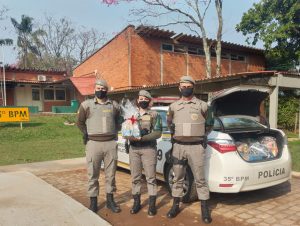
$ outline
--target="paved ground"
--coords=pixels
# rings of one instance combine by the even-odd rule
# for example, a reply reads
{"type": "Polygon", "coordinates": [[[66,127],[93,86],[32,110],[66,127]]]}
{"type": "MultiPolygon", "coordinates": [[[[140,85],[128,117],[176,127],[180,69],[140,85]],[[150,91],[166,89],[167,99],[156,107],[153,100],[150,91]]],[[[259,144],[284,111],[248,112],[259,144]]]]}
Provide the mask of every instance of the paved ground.
{"type": "MultiPolygon", "coordinates": [[[[212,194],[211,204],[213,219],[213,225],[231,225],[229,226],[239,225],[300,225],[300,180],[299,173],[293,172],[294,177],[290,182],[270,188],[257,191],[235,194],[212,194]]],[[[101,192],[99,203],[100,211],[97,213],[102,217],[110,222],[114,225],[141,225],[145,226],[160,225],[201,225],[201,221],[199,217],[199,203],[185,204],[181,206],[182,211],[176,219],[168,220],[165,216],[171,205],[172,201],[163,183],[159,183],[158,212],[157,216],[151,218],[147,216],[147,200],[146,187],[144,186],[142,191],[143,209],[139,214],[132,216],[129,211],[132,204],[130,188],[130,176],[128,171],[118,170],[117,175],[117,182],[118,190],[116,200],[121,206],[122,210],[121,214],[113,214],[104,207],[104,194],[101,192]]],[[[87,181],[84,158],[79,158],[39,163],[24,164],[8,166],[0,166],[0,172],[9,172],[21,170],[27,170],[37,175],[44,180],[86,206],[88,206],[88,200],[86,196],[86,181],[87,181]]],[[[100,186],[103,188],[104,178],[101,176],[100,186]]]]}
{"type": "Polygon", "coordinates": [[[55,225],[78,226],[84,225],[105,226],[111,225],[86,208],[81,204],[70,197],[29,172],[17,171],[19,172],[0,173],[0,225],[35,225],[42,226],[55,225]]]}
{"type": "MultiPolygon", "coordinates": [[[[129,211],[132,205],[132,199],[130,186],[130,176],[128,171],[118,170],[116,177],[117,187],[118,189],[116,197],[116,201],[121,205],[122,211],[120,214],[113,214],[105,208],[105,200],[104,193],[100,191],[100,197],[99,204],[100,210],[98,214],[113,225],[118,226],[128,225],[133,226],[140,226],[142,221],[142,226],[149,226],[158,225],[156,226],[178,225],[182,226],[189,225],[202,225],[199,216],[199,203],[195,203],[191,205],[182,205],[183,210],[177,218],[170,220],[165,216],[172,204],[171,199],[163,183],[159,183],[158,190],[158,199],[157,203],[158,209],[158,214],[154,217],[149,217],[147,214],[147,207],[148,198],[146,192],[146,186],[143,186],[142,191],[142,202],[143,208],[139,214],[135,215],[131,215],[129,211]]],[[[86,196],[86,182],[87,178],[85,169],[81,169],[79,170],[38,174],[38,176],[83,204],[88,207],[89,202],[86,196]]],[[[241,225],[239,222],[232,219],[214,215],[213,224],[217,226],[221,225],[228,226],[241,225]]],[[[101,176],[100,185],[103,189],[104,178],[101,176]]]]}
{"type": "MultiPolygon", "coordinates": [[[[294,178],[291,181],[271,188],[256,191],[237,194],[212,194],[211,204],[213,219],[213,225],[253,225],[266,226],[270,225],[274,226],[281,225],[300,225],[300,179],[294,178]]],[[[152,218],[147,216],[147,199],[146,188],[144,185],[142,192],[143,208],[141,213],[133,216],[128,212],[132,204],[130,186],[130,176],[128,171],[118,170],[116,177],[118,190],[116,200],[121,206],[122,210],[121,214],[113,214],[104,207],[104,194],[101,192],[99,204],[100,210],[98,214],[105,219],[114,225],[141,225],[141,221],[143,226],[158,225],[198,225],[202,223],[199,217],[199,203],[185,204],[181,204],[182,211],[177,218],[170,220],[165,217],[166,214],[171,205],[171,199],[163,183],[159,183],[158,204],[158,215],[152,218]]],[[[46,181],[83,204],[88,207],[88,200],[86,197],[86,184],[87,178],[85,169],[78,169],[76,170],[58,172],[40,173],[36,172],[37,175],[46,181]]],[[[104,179],[101,176],[100,185],[103,189],[104,179]]]]}

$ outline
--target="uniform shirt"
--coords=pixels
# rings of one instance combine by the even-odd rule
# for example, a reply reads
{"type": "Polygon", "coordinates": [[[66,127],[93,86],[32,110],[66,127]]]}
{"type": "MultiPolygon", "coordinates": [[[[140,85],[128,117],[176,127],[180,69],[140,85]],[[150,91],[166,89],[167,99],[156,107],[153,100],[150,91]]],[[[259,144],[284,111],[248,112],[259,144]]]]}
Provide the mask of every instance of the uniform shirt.
{"type": "Polygon", "coordinates": [[[143,129],[145,128],[149,130],[149,133],[146,135],[142,136],[141,140],[139,141],[143,142],[156,141],[156,139],[160,138],[162,133],[162,121],[160,116],[156,111],[146,110],[144,114],[139,114],[139,120],[141,125],[141,129],[143,129]],[[148,123],[142,122],[144,121],[143,119],[149,120],[149,126],[148,123]]]}
{"type": "MultiPolygon", "coordinates": [[[[77,125],[80,130],[83,134],[88,134],[88,138],[92,140],[99,141],[106,141],[110,140],[115,139],[117,138],[118,124],[120,117],[120,108],[118,104],[114,101],[112,101],[108,99],[104,102],[102,103],[98,103],[96,98],[95,98],[84,101],[80,106],[78,112],[78,116],[77,125]],[[92,110],[93,112],[95,108],[96,109],[97,105],[112,105],[113,110],[112,115],[113,113],[113,119],[112,123],[115,125],[111,125],[116,129],[113,133],[109,134],[90,134],[87,127],[87,121],[92,115],[92,110]]],[[[92,125],[91,126],[96,129],[100,124],[100,121],[98,126],[98,124],[92,125]]]]}
{"type": "MultiPolygon", "coordinates": [[[[167,121],[169,128],[174,122],[174,114],[176,114],[176,109],[181,109],[186,113],[181,117],[183,118],[177,118],[177,122],[184,122],[188,119],[186,118],[190,118],[192,119],[191,123],[193,120],[197,120],[199,117],[203,117],[205,121],[206,124],[211,122],[211,120],[206,120],[208,113],[208,107],[207,103],[193,96],[190,100],[183,100],[182,98],[176,101],[169,106],[169,109],[167,115],[167,121]],[[192,112],[193,108],[193,106],[200,106],[200,111],[198,111],[198,115],[192,112]]],[[[198,138],[194,137],[177,137],[180,139],[186,141],[195,141],[200,139],[198,138]]],[[[203,131],[203,135],[197,136],[200,137],[206,135],[203,131]]],[[[174,138],[176,138],[175,135],[174,138]]]]}

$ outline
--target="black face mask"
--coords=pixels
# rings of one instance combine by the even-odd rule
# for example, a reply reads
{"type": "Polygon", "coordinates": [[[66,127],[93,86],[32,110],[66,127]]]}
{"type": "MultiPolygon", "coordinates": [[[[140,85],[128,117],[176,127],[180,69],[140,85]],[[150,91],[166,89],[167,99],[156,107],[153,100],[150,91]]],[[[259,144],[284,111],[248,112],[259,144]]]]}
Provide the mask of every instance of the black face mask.
{"type": "Polygon", "coordinates": [[[100,99],[106,98],[107,96],[107,91],[99,90],[100,91],[95,91],[95,96],[100,99]]]}
{"type": "Polygon", "coordinates": [[[148,101],[141,101],[140,100],[139,105],[142,109],[144,109],[148,108],[150,102],[148,101]]]}
{"type": "Polygon", "coordinates": [[[182,95],[182,96],[187,97],[191,96],[193,94],[193,90],[195,89],[191,88],[182,88],[180,91],[182,95]]]}

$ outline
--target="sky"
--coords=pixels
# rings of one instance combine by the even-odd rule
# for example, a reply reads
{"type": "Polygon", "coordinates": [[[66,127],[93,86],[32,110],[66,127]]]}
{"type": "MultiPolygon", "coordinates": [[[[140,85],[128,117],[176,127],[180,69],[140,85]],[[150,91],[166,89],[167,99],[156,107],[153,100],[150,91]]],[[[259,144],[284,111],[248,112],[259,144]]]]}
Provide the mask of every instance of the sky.
{"type": "MultiPolygon", "coordinates": [[[[36,23],[42,23],[46,15],[51,16],[57,19],[63,18],[67,18],[71,21],[78,27],[83,26],[87,28],[94,28],[101,32],[105,32],[109,40],[129,24],[139,25],[129,13],[131,8],[137,8],[143,4],[139,1],[135,1],[131,3],[124,3],[108,6],[103,4],[101,0],[0,0],[0,8],[5,7],[9,10],[6,14],[7,18],[0,21],[0,38],[11,38],[16,40],[16,34],[10,20],[10,16],[19,21],[21,20],[21,15],[26,15],[32,17],[36,23]]],[[[244,12],[246,12],[252,7],[253,3],[260,1],[258,0],[223,0],[223,18],[224,22],[223,31],[223,40],[239,44],[246,45],[245,38],[242,34],[235,31],[235,27],[240,21],[244,12]]],[[[214,39],[217,27],[217,19],[213,3],[207,14],[205,23],[208,37],[214,39]]],[[[17,62],[17,51],[12,47],[4,47],[0,51],[0,59],[6,63],[13,64],[17,62]]],[[[162,28],[164,29],[173,30],[178,33],[190,33],[184,26],[177,26],[162,28]]],[[[159,20],[150,21],[155,25],[168,21],[169,18],[159,18],[159,20]]],[[[263,48],[262,44],[258,42],[257,48],[263,48]]],[[[182,0],[176,0],[179,2],[182,0]]]]}

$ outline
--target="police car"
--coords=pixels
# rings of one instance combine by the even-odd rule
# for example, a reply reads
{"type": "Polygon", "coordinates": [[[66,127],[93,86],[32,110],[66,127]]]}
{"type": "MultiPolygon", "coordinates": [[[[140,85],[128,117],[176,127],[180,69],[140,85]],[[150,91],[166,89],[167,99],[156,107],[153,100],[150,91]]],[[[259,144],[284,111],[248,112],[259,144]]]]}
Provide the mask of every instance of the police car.
{"type": "MultiPolygon", "coordinates": [[[[282,183],[290,179],[291,171],[291,157],[288,149],[286,136],[283,131],[269,127],[267,123],[262,123],[262,117],[259,117],[261,102],[267,98],[271,90],[267,87],[237,86],[214,94],[210,102],[211,109],[214,115],[214,125],[213,130],[208,136],[208,144],[206,150],[206,158],[205,173],[209,188],[211,192],[226,193],[235,193],[265,188],[282,183]]],[[[157,141],[157,178],[165,181],[170,192],[171,190],[174,175],[172,169],[172,165],[166,158],[167,154],[172,148],[170,133],[167,128],[166,117],[168,106],[151,107],[161,115],[163,124],[163,134],[157,141]]],[[[184,193],[183,201],[188,202],[196,199],[197,197],[192,171],[187,164],[187,172],[184,185],[184,193]]],[[[118,148],[118,166],[129,169],[129,156],[125,150],[124,140],[119,133],[118,148]]]]}

